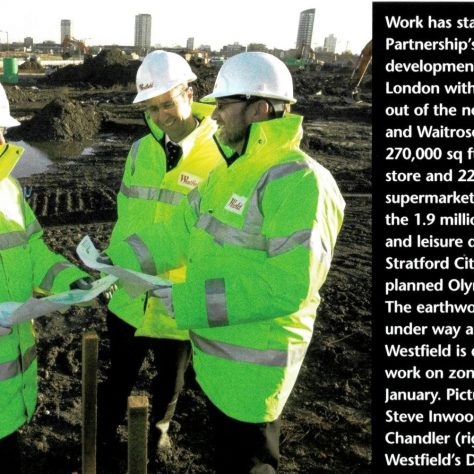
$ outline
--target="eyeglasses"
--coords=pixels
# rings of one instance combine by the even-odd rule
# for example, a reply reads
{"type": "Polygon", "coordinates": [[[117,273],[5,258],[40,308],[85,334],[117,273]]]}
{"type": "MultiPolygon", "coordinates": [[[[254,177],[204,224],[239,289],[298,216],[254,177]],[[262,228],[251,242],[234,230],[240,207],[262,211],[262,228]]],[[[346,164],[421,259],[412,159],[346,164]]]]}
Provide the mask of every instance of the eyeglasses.
{"type": "Polygon", "coordinates": [[[228,106],[233,104],[242,103],[248,103],[248,101],[247,99],[244,99],[240,100],[220,100],[216,101],[216,110],[221,111],[222,111],[228,106]]]}
{"type": "Polygon", "coordinates": [[[221,111],[225,109],[228,105],[240,103],[245,103],[247,106],[264,99],[260,97],[241,95],[237,95],[228,98],[220,99],[216,100],[216,110],[221,111]]]}
{"type": "Polygon", "coordinates": [[[153,104],[145,107],[145,112],[149,114],[155,114],[159,112],[161,110],[168,111],[174,109],[177,105],[176,99],[182,96],[189,89],[182,89],[179,93],[173,96],[167,101],[160,104],[153,104]]]}

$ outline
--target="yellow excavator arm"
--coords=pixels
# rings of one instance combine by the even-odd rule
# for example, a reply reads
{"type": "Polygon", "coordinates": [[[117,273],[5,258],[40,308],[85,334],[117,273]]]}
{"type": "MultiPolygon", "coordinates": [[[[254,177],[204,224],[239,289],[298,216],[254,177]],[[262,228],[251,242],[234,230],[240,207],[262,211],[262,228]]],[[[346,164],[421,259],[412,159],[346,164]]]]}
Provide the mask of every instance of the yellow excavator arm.
{"type": "Polygon", "coordinates": [[[359,86],[363,79],[371,62],[372,58],[372,40],[370,40],[363,49],[356,64],[352,73],[349,86],[353,97],[356,100],[358,100],[359,86]]]}
{"type": "Polygon", "coordinates": [[[74,38],[69,35],[65,35],[62,43],[63,51],[63,56],[66,55],[70,55],[70,51],[71,47],[79,49],[83,56],[86,56],[89,52],[88,48],[87,47],[84,42],[85,41],[78,40],[74,38]]]}

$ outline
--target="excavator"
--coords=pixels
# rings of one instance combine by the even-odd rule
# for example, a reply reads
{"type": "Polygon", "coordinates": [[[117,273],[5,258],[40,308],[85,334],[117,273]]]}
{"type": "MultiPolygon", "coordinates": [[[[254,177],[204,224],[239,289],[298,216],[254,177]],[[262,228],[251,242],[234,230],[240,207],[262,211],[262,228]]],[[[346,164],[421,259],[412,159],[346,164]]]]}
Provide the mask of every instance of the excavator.
{"type": "Polygon", "coordinates": [[[348,97],[349,101],[358,103],[362,102],[359,93],[359,87],[365,75],[372,60],[372,40],[370,40],[365,46],[362,50],[357,62],[353,70],[349,83],[349,91],[350,97],[348,97]]]}
{"type": "Polygon", "coordinates": [[[85,41],[78,40],[74,38],[69,35],[65,35],[62,44],[63,51],[62,55],[63,59],[68,59],[72,57],[74,50],[78,49],[84,58],[89,55],[89,51],[87,47],[84,42],[85,41]]]}
{"type": "Polygon", "coordinates": [[[301,44],[295,51],[295,55],[286,59],[286,64],[292,67],[296,67],[301,70],[305,68],[306,65],[315,62],[316,55],[313,49],[309,45],[305,44],[301,44]]]}
{"type": "Polygon", "coordinates": [[[314,51],[310,46],[306,44],[302,44],[298,50],[296,54],[296,58],[299,60],[309,61],[312,62],[316,59],[316,55],[314,51]]]}

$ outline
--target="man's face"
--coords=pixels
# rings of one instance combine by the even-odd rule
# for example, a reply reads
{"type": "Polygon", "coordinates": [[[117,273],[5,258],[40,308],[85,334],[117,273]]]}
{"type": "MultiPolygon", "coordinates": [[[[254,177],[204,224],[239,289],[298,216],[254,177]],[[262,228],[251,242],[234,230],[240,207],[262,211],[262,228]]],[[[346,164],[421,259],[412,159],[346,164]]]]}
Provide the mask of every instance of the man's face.
{"type": "Polygon", "coordinates": [[[247,111],[248,102],[237,100],[230,98],[217,99],[217,104],[212,116],[219,126],[219,139],[226,145],[239,152],[240,152],[246,135],[248,126],[250,123],[247,111]]]}
{"type": "Polygon", "coordinates": [[[157,126],[172,138],[181,137],[186,130],[186,121],[191,115],[191,108],[193,93],[192,88],[181,85],[161,95],[152,98],[144,102],[145,108],[151,119],[157,126]]]}

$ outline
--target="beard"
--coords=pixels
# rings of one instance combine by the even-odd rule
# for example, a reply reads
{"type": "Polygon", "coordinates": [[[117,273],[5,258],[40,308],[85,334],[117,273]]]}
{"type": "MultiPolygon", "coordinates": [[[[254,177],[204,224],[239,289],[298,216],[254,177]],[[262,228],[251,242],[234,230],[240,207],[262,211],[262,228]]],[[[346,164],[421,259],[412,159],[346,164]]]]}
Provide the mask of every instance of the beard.
{"type": "Polygon", "coordinates": [[[222,126],[221,127],[218,133],[218,137],[220,142],[233,149],[239,146],[245,139],[247,132],[247,126],[241,125],[243,126],[237,126],[233,125],[232,127],[222,126]]]}

